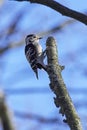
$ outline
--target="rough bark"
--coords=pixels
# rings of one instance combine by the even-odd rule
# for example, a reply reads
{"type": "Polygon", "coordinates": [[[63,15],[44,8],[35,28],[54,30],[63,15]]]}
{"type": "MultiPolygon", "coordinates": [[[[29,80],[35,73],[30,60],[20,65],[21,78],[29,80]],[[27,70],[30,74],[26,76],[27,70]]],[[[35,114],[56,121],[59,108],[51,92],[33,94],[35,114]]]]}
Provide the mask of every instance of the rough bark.
{"type": "Polygon", "coordinates": [[[47,50],[47,60],[48,64],[47,68],[47,72],[49,76],[50,82],[50,87],[52,91],[53,91],[55,95],[54,102],[56,106],[56,107],[60,107],[59,113],[61,113],[63,117],[65,114],[66,119],[62,120],[68,124],[71,130],[82,130],[82,128],[81,124],[80,119],[77,114],[74,106],[72,101],[66,88],[66,86],[64,82],[62,77],[61,72],[64,68],[64,66],[59,65],[58,58],[58,53],[55,39],[53,37],[49,37],[47,40],[46,44],[47,50]]]}

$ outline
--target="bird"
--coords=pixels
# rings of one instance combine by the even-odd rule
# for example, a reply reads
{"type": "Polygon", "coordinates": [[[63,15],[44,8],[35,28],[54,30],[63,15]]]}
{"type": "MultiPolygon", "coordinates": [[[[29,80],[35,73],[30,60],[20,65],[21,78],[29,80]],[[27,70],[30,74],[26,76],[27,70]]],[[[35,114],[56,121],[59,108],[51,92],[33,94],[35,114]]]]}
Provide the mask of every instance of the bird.
{"type": "Polygon", "coordinates": [[[30,65],[32,69],[35,73],[38,80],[38,69],[45,69],[43,70],[47,71],[47,68],[43,61],[44,61],[44,59],[46,56],[46,51],[47,50],[43,51],[42,47],[39,42],[40,38],[41,39],[43,38],[38,36],[39,35],[34,34],[30,34],[26,36],[25,41],[25,54],[26,58],[30,64],[30,65]]]}

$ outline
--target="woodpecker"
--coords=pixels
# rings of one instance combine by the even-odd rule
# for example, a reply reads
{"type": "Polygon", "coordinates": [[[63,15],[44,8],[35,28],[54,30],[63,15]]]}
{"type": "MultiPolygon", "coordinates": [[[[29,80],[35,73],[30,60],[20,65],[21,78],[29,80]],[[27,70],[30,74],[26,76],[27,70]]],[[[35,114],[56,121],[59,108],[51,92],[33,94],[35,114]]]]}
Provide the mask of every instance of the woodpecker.
{"type": "Polygon", "coordinates": [[[41,37],[40,37],[34,34],[29,34],[31,35],[27,35],[25,39],[25,45],[26,43],[25,48],[25,54],[27,59],[30,64],[31,67],[35,73],[38,80],[38,67],[40,69],[44,69],[46,72],[46,66],[43,61],[46,55],[46,52],[45,54],[46,51],[43,51],[41,46],[39,42],[39,39],[43,38],[41,37]]]}

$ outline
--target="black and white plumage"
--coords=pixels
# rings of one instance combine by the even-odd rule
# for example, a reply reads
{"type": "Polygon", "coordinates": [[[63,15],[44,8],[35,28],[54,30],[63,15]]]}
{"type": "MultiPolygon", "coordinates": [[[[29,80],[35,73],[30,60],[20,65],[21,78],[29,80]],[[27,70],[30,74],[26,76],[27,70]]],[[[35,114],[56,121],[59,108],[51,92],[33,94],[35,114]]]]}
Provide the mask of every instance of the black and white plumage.
{"type": "Polygon", "coordinates": [[[39,42],[39,38],[40,39],[42,38],[34,34],[31,34],[29,35],[25,38],[26,45],[25,48],[25,54],[27,59],[31,66],[31,67],[36,74],[37,80],[38,78],[38,67],[40,69],[44,69],[46,72],[46,64],[45,66],[43,61],[45,57],[45,51],[43,52],[42,48],[39,42]]]}

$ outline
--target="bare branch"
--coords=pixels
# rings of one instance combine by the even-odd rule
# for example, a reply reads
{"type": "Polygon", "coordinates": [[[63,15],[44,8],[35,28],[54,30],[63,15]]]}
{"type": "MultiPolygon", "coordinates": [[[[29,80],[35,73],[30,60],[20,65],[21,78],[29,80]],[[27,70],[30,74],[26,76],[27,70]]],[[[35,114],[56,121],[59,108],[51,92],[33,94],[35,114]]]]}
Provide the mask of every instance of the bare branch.
{"type": "MultiPolygon", "coordinates": [[[[66,26],[75,22],[75,20],[68,20],[63,22],[64,22],[58,25],[54,26],[54,27],[46,31],[43,32],[41,32],[37,35],[43,36],[46,35],[57,32],[63,29],[63,28],[66,27],[66,26]]],[[[7,44],[7,46],[4,47],[0,47],[0,55],[1,55],[10,49],[9,49],[16,48],[16,47],[19,47],[22,46],[24,44],[24,36],[22,36],[23,39],[20,40],[19,42],[9,43],[9,44],[7,44]]],[[[10,35],[10,30],[11,30],[11,34],[14,29],[12,29],[12,27],[14,26],[15,23],[13,24],[12,27],[10,27],[8,32],[7,37],[10,35]],[[11,28],[11,29],[10,28],[11,28]]],[[[10,41],[7,41],[7,43],[10,41]]]]}
{"type": "Polygon", "coordinates": [[[10,49],[22,46],[24,43],[23,42],[23,38],[22,40],[16,43],[10,43],[5,47],[1,48],[0,46],[0,55],[2,55],[2,54],[10,49]]]}
{"type": "Polygon", "coordinates": [[[14,125],[12,121],[12,117],[11,114],[12,116],[11,110],[10,112],[5,101],[5,97],[4,93],[0,90],[0,116],[3,128],[3,130],[15,130],[15,129],[14,125]]]}
{"type": "Polygon", "coordinates": [[[60,107],[60,109],[59,113],[61,113],[63,117],[65,114],[66,118],[66,119],[63,121],[67,123],[68,123],[68,124],[71,129],[72,130],[82,130],[80,119],[77,114],[71,99],[66,88],[66,85],[65,85],[61,75],[61,72],[64,67],[59,65],[58,61],[57,48],[55,39],[53,37],[49,37],[47,40],[46,44],[47,48],[47,55],[48,65],[47,70],[49,77],[51,84],[50,82],[50,87],[55,94],[57,96],[54,99],[54,100],[56,107],[60,107]]]}
{"type": "Polygon", "coordinates": [[[18,1],[28,1],[32,3],[36,3],[44,5],[49,7],[55,10],[63,15],[73,18],[87,25],[87,15],[81,13],[68,8],[53,0],[15,0],[18,1]]]}
{"type": "MultiPolygon", "coordinates": [[[[49,94],[50,92],[50,90],[46,87],[48,86],[40,87],[42,88],[38,87],[36,88],[37,87],[33,88],[32,86],[21,86],[21,87],[20,89],[18,85],[17,89],[16,87],[14,88],[8,88],[4,89],[6,96],[9,95],[14,95],[12,96],[16,95],[20,95],[33,94],[49,94]]],[[[83,95],[85,95],[86,97],[87,92],[87,88],[84,87],[80,88],[74,86],[71,88],[69,87],[68,89],[70,93],[74,94],[75,95],[79,94],[78,95],[78,96],[83,93],[83,95]]],[[[79,107],[81,107],[80,105],[79,107]]]]}
{"type": "Polygon", "coordinates": [[[42,36],[54,33],[59,32],[65,27],[75,22],[75,20],[68,20],[61,23],[62,24],[57,25],[50,29],[46,31],[39,33],[40,36],[42,36]]]}
{"type": "Polygon", "coordinates": [[[15,111],[14,114],[18,117],[25,119],[37,120],[38,121],[41,123],[46,123],[49,124],[47,123],[55,124],[53,123],[58,123],[60,121],[56,118],[46,118],[42,116],[36,114],[28,113],[21,112],[15,111]]]}

